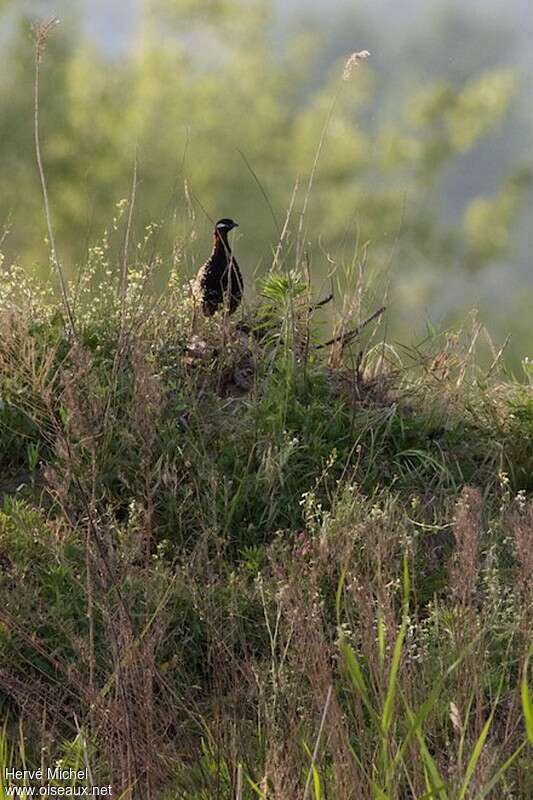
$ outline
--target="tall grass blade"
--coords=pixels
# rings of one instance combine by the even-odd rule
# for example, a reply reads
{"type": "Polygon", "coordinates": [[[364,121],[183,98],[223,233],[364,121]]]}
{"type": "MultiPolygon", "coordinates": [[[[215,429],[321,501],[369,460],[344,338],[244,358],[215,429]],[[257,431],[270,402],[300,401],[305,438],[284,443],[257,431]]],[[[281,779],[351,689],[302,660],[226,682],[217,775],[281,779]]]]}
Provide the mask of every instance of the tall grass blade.
{"type": "Polygon", "coordinates": [[[530,653],[526,660],[523,671],[523,675],[521,683],[521,696],[522,706],[526,730],[528,738],[530,744],[533,745],[533,701],[528,683],[528,670],[530,657],[530,653]]]}
{"type": "Polygon", "coordinates": [[[341,633],[339,646],[349,678],[360,696],[372,720],[378,729],[381,727],[381,721],[373,706],[362,670],[358,660],[352,648],[347,642],[341,633]]]}
{"type": "Polygon", "coordinates": [[[383,733],[387,733],[392,722],[398,675],[403,646],[407,630],[408,618],[409,595],[410,589],[409,570],[407,557],[405,554],[403,562],[403,580],[404,588],[402,621],[399,633],[395,643],[389,676],[387,691],[382,717],[382,727],[383,733]]]}
{"type": "Polygon", "coordinates": [[[494,788],[504,776],[508,769],[514,762],[527,744],[525,740],[504,763],[499,768],[493,777],[489,782],[476,796],[476,800],[482,800],[491,793],[494,788]]]}
{"type": "Polygon", "coordinates": [[[405,708],[419,744],[419,748],[426,776],[426,779],[431,798],[434,800],[449,800],[449,796],[446,787],[445,783],[440,773],[436,763],[428,749],[420,725],[415,725],[415,717],[408,705],[405,702],[405,708]]]}
{"type": "Polygon", "coordinates": [[[485,744],[486,739],[492,723],[494,711],[493,709],[487,720],[475,745],[468,763],[464,780],[458,795],[458,800],[464,800],[466,794],[485,744]]]}
{"type": "Polygon", "coordinates": [[[330,684],[325,702],[319,729],[316,739],[312,757],[311,764],[307,779],[303,799],[307,800],[312,776],[315,789],[315,796],[318,797],[316,794],[317,778],[319,787],[321,786],[315,766],[321,739],[331,700],[333,687],[330,684]]]}
{"type": "Polygon", "coordinates": [[[495,702],[487,720],[484,725],[475,745],[466,768],[465,777],[458,794],[458,800],[464,800],[471,781],[491,727],[496,708],[498,704],[502,689],[505,674],[503,670],[502,673],[495,702]]]}
{"type": "Polygon", "coordinates": [[[265,792],[248,776],[246,776],[247,782],[252,789],[260,800],[267,800],[267,796],[265,792]]]}

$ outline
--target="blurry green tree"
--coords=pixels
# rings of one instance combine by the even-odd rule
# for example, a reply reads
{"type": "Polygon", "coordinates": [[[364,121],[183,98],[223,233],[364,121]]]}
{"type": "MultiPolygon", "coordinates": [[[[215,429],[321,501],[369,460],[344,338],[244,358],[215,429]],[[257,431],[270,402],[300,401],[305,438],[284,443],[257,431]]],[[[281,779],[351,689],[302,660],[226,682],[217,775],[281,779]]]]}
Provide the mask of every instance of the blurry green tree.
{"type": "MultiPolygon", "coordinates": [[[[408,101],[393,109],[375,119],[375,95],[384,88],[370,61],[342,83],[342,58],[326,70],[322,61],[323,43],[317,30],[301,30],[278,47],[272,36],[272,5],[264,0],[142,0],[142,19],[130,51],[122,54],[102,53],[77,25],[74,8],[51,38],[43,65],[41,101],[43,148],[58,241],[71,276],[86,256],[87,244],[100,238],[116,212],[115,204],[128,195],[136,153],[140,170],[135,221],[141,243],[146,225],[156,222],[156,244],[163,257],[156,281],[176,258],[189,273],[205,253],[209,219],[228,214],[240,220],[243,237],[238,244],[247,275],[267,269],[296,179],[300,180],[295,220],[304,201],[307,183],[333,102],[303,230],[318,290],[333,262],[344,267],[352,261],[356,245],[372,240],[372,263],[382,272],[394,260],[402,266],[399,288],[405,320],[428,301],[441,273],[455,269],[479,270],[507,253],[512,227],[531,181],[531,172],[517,164],[490,196],[475,197],[463,209],[460,225],[443,225],[438,192],[448,167],[472,151],[504,119],[517,85],[512,70],[489,66],[461,81],[416,82],[408,101]]],[[[10,219],[11,233],[4,244],[7,259],[45,265],[44,228],[32,143],[32,46],[29,21],[20,12],[9,36],[4,61],[10,65],[0,78],[0,172],[2,176],[0,224],[10,219]]]]}

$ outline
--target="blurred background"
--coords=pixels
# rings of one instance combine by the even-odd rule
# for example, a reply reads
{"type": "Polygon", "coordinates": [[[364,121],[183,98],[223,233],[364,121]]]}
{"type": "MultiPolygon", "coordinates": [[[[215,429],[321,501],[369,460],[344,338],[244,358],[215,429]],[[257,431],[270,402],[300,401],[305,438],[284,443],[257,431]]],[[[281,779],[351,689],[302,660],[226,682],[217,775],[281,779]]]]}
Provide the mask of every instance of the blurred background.
{"type": "Polygon", "coordinates": [[[328,270],[349,271],[356,252],[369,242],[367,271],[377,298],[389,286],[389,335],[410,342],[422,338],[428,322],[439,327],[464,319],[473,306],[499,345],[510,332],[509,362],[518,373],[520,361],[533,352],[533,279],[529,233],[533,175],[532,135],[533,129],[533,10],[529,0],[360,0],[30,0],[0,0],[0,229],[5,270],[13,260],[45,277],[49,272],[44,219],[33,145],[33,62],[32,21],[54,15],[62,20],[49,39],[42,67],[41,116],[43,151],[59,252],[72,278],[86,262],[88,249],[109,240],[111,270],[124,238],[124,198],[129,197],[136,152],[139,175],[134,219],[140,258],[154,246],[162,257],[154,266],[154,286],[163,286],[167,272],[177,263],[187,277],[200,265],[210,247],[210,217],[233,216],[240,224],[236,248],[252,296],[258,277],[268,269],[296,180],[300,187],[294,209],[300,210],[319,143],[325,131],[306,219],[306,245],[317,298],[328,291],[328,270]],[[370,49],[372,56],[342,82],[343,65],[351,51],[370,49]]]}

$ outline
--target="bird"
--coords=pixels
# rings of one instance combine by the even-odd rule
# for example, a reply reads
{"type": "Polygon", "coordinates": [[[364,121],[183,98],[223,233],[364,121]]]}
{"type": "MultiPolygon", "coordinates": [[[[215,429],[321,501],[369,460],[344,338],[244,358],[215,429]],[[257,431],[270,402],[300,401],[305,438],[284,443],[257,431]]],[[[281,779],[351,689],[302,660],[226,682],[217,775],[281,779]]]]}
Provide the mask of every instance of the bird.
{"type": "Polygon", "coordinates": [[[223,218],[216,222],[213,234],[213,248],[209,257],[198,272],[193,285],[193,295],[200,304],[204,316],[211,316],[223,306],[229,314],[233,314],[241,302],[243,290],[243,280],[238,264],[232,253],[228,240],[228,233],[239,225],[230,218],[223,218]]]}

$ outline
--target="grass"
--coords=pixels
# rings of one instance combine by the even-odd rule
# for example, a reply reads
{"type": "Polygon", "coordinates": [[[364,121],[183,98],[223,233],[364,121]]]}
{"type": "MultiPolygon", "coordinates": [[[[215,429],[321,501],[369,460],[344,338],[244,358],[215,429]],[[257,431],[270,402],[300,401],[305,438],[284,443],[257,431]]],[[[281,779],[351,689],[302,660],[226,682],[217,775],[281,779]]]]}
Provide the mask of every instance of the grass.
{"type": "Polygon", "coordinates": [[[113,786],[114,797],[171,800],[323,800],[453,800],[532,797],[531,613],[533,606],[533,405],[531,364],[524,362],[524,380],[510,378],[488,335],[489,360],[479,357],[484,330],[474,319],[469,330],[431,331],[419,346],[390,344],[381,332],[382,308],[373,302],[365,323],[367,246],[335,281],[356,290],[339,292],[338,324],[328,339],[320,315],[324,305],[313,301],[305,248],[305,213],[336,98],[328,113],[294,232],[295,191],[260,301],[233,317],[201,318],[182,279],[188,241],[177,242],[175,265],[164,294],[156,299],[150,285],[158,262],[152,226],[134,249],[135,166],[130,201],[120,203],[112,231],[91,249],[74,283],[66,282],[55,244],[39,137],[39,67],[52,23],[36,28],[35,145],[54,270],[62,303],[15,265],[4,272],[0,295],[0,798],[47,781],[10,779],[4,769],[61,767],[85,770],[85,777],[51,782],[54,794],[81,796],[93,786],[113,786]],[[109,245],[127,210],[125,231],[118,259],[109,245]]]}
{"type": "Polygon", "coordinates": [[[90,766],[91,785],[112,784],[117,796],[160,798],[523,798],[531,796],[531,702],[527,667],[530,646],[533,509],[531,499],[533,404],[529,384],[506,378],[499,364],[487,374],[466,330],[433,334],[421,347],[404,349],[377,342],[371,325],[351,346],[314,347],[327,337],[310,312],[309,287],[304,276],[285,272],[268,277],[260,305],[245,310],[240,319],[199,319],[177,274],[155,306],[147,289],[149,268],[130,270],[126,291],[110,276],[106,243],[90,253],[88,269],[70,290],[78,338],[67,337],[57,302],[15,267],[2,287],[0,363],[2,510],[0,516],[2,762],[10,766],[77,757],[90,766]]]}

